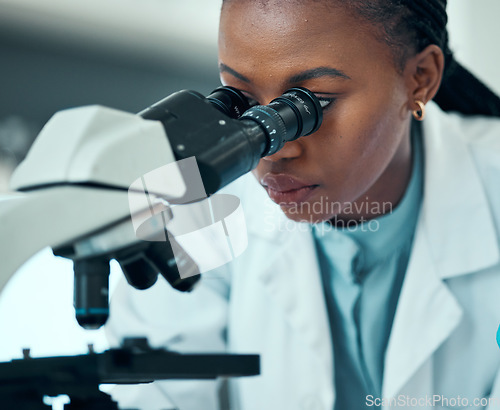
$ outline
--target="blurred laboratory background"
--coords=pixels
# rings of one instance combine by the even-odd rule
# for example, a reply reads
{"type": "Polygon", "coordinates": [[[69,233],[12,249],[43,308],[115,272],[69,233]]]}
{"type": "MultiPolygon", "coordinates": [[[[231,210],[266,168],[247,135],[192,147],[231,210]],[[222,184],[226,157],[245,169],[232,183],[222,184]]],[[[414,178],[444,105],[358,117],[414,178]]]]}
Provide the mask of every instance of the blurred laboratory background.
{"type": "Polygon", "coordinates": [[[7,180],[11,170],[23,157],[40,129],[57,110],[89,104],[99,104],[136,113],[174,91],[187,88],[206,93],[219,85],[216,44],[220,0],[117,0],[104,2],[97,0],[74,1],[56,0],[0,0],[0,165],[0,192],[7,190],[7,180]]]}
{"type": "MultiPolygon", "coordinates": [[[[0,193],[5,192],[10,172],[23,158],[39,130],[57,110],[89,104],[99,104],[132,112],[137,112],[174,91],[187,88],[207,93],[219,85],[216,45],[220,0],[0,0],[0,193]]],[[[19,346],[38,347],[34,355],[73,353],[82,349],[81,340],[93,341],[77,326],[72,309],[72,268],[70,262],[55,259],[47,249],[34,258],[16,275],[0,298],[0,333],[10,335],[0,340],[0,360],[22,355],[19,346]]],[[[451,46],[459,60],[498,93],[500,93],[500,48],[497,43],[500,36],[500,0],[450,0],[449,6],[451,46]]]]}

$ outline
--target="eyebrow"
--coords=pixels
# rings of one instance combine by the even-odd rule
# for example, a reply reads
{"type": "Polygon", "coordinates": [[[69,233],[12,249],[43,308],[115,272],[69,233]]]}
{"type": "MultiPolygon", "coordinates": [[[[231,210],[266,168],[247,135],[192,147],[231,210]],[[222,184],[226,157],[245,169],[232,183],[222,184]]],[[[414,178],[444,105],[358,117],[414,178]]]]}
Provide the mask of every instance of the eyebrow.
{"type": "Polygon", "coordinates": [[[228,66],[223,63],[220,63],[219,65],[219,69],[221,73],[224,72],[226,72],[230,74],[244,82],[248,83],[252,82],[249,79],[240,73],[228,66]]]}
{"type": "MultiPolygon", "coordinates": [[[[341,71],[337,69],[329,67],[323,66],[303,71],[299,73],[294,75],[288,79],[288,83],[293,84],[299,83],[308,80],[322,77],[326,76],[336,78],[347,79],[351,79],[348,75],[341,71]]],[[[220,72],[226,72],[243,81],[247,83],[251,83],[250,79],[245,76],[232,68],[228,66],[223,63],[219,63],[219,68],[220,72]]]]}
{"type": "Polygon", "coordinates": [[[329,67],[319,67],[301,72],[289,78],[289,84],[299,83],[308,80],[326,76],[330,77],[346,79],[350,79],[350,77],[341,71],[337,69],[329,67]]]}

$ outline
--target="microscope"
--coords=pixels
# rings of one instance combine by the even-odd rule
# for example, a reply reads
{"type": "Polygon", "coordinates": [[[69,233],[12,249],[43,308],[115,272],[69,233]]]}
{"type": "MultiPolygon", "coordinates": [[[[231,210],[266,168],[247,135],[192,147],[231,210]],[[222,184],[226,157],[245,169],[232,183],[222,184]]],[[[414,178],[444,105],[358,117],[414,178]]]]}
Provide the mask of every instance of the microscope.
{"type": "MultiPolygon", "coordinates": [[[[56,113],[41,131],[26,158],[14,172],[10,185],[16,192],[9,198],[0,202],[0,293],[19,267],[40,249],[50,246],[56,255],[71,259],[74,265],[74,304],[77,322],[86,329],[97,329],[105,323],[109,314],[108,297],[109,261],[117,260],[128,283],[138,289],[146,289],[154,285],[161,274],[174,289],[185,292],[193,290],[202,273],[227,262],[227,251],[216,246],[207,253],[218,254],[214,261],[208,263],[197,252],[201,232],[205,233],[204,244],[217,243],[217,234],[229,237],[245,225],[230,226],[241,214],[238,198],[218,193],[226,185],[255,168],[260,158],[277,153],[285,143],[315,132],[322,123],[322,104],[311,91],[300,87],[290,89],[267,105],[257,105],[235,88],[222,86],[206,97],[194,91],[184,90],[173,94],[135,115],[100,106],[75,108],[56,113]],[[188,240],[197,234],[194,247],[188,240]]],[[[64,409],[118,409],[117,404],[97,387],[103,383],[144,383],[156,380],[247,376],[259,374],[259,355],[183,354],[150,347],[145,339],[125,339],[120,349],[110,349],[103,353],[69,357],[27,358],[0,364],[0,403],[20,409],[47,409],[42,400],[45,395],[67,394],[72,401],[64,409]]],[[[232,255],[236,256],[245,250],[233,242],[232,255]]]]}

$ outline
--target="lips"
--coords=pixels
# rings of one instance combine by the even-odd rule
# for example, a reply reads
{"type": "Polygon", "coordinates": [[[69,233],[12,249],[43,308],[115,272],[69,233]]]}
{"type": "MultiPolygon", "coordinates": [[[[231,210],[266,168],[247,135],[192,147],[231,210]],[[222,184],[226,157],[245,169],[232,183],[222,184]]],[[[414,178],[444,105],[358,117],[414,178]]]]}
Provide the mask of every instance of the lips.
{"type": "Polygon", "coordinates": [[[303,181],[300,180],[287,174],[278,174],[268,173],[260,181],[268,193],[269,197],[275,202],[281,205],[292,205],[299,204],[306,201],[318,185],[303,181]]]}

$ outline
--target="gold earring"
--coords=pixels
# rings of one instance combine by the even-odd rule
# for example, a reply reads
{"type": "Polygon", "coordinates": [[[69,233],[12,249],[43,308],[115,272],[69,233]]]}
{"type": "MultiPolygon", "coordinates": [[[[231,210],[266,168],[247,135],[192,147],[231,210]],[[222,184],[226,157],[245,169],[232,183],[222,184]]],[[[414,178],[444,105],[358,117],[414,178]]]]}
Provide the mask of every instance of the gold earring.
{"type": "Polygon", "coordinates": [[[416,103],[419,107],[419,109],[411,111],[415,119],[422,122],[425,116],[425,105],[422,101],[418,100],[415,100],[415,105],[416,103]]]}

